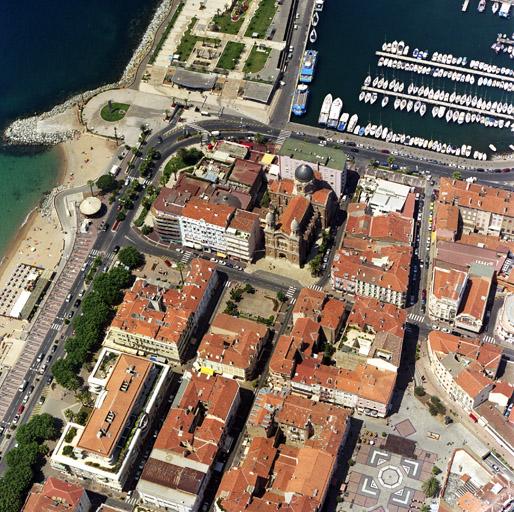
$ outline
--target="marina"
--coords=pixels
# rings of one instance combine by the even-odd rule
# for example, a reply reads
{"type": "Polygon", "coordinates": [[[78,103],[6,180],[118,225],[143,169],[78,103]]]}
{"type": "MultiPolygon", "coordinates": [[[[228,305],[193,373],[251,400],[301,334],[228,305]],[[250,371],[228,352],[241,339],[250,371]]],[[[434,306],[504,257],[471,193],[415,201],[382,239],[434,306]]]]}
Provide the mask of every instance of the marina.
{"type": "Polygon", "coordinates": [[[514,128],[514,70],[507,52],[496,55],[491,52],[491,41],[504,36],[504,23],[495,16],[483,16],[476,9],[478,2],[470,2],[465,17],[459,10],[451,15],[442,0],[434,0],[433,5],[415,4],[401,28],[395,24],[392,12],[402,8],[403,3],[397,0],[379,1],[373,6],[363,6],[363,12],[345,4],[326,2],[316,27],[317,41],[309,46],[322,55],[323,62],[316,70],[316,78],[310,86],[309,109],[299,122],[315,126],[319,124],[331,129],[363,136],[378,138],[405,145],[414,145],[435,151],[478,159],[504,157],[505,153],[510,153],[514,128]],[[334,50],[330,35],[339,30],[336,22],[353,19],[352,26],[365,27],[370,36],[364,45],[356,28],[345,33],[338,51],[334,50]],[[337,122],[333,118],[329,126],[330,109],[322,115],[321,106],[329,93],[334,100],[340,97],[343,103],[337,122]],[[455,22],[455,31],[461,31],[464,37],[458,38],[437,28],[455,22]],[[426,31],[418,31],[420,18],[429,20],[426,31]],[[402,84],[403,90],[391,90],[388,85],[393,81],[402,84]],[[354,115],[358,118],[350,130],[350,121],[354,115]],[[475,30],[484,35],[477,39],[475,30]],[[350,65],[353,73],[345,73],[350,65]]]}

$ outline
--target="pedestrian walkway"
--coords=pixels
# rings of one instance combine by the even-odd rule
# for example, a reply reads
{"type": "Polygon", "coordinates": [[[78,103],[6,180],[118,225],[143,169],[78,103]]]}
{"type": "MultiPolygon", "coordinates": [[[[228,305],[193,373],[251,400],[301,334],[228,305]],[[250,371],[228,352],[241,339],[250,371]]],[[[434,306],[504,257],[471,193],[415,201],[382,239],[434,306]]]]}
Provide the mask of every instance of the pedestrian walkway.
{"type": "Polygon", "coordinates": [[[410,314],[409,316],[408,314],[407,320],[412,323],[420,323],[418,324],[424,323],[425,319],[425,316],[420,314],[410,314]]]}
{"type": "Polygon", "coordinates": [[[323,291],[323,287],[320,285],[310,285],[309,288],[314,290],[317,291],[321,291],[319,292],[323,291]]]}
{"type": "Polygon", "coordinates": [[[287,130],[281,130],[281,131],[277,139],[277,145],[278,145],[282,146],[285,142],[291,135],[291,131],[287,130]]]}
{"type": "Polygon", "coordinates": [[[482,337],[482,341],[485,343],[495,344],[496,342],[495,338],[493,336],[489,335],[485,335],[482,337]]]}
{"type": "Polygon", "coordinates": [[[192,258],[193,254],[193,252],[191,251],[185,251],[182,256],[180,262],[183,264],[188,264],[192,258]]]}

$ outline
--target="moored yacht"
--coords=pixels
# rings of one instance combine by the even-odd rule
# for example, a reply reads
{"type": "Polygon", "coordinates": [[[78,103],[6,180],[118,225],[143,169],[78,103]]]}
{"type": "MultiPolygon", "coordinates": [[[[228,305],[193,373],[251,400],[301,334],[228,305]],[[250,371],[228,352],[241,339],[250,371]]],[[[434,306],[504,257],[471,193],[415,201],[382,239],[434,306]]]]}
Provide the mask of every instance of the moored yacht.
{"type": "Polygon", "coordinates": [[[330,111],[333,102],[333,98],[331,94],[330,93],[325,96],[321,109],[318,121],[319,124],[327,124],[330,111]]]}

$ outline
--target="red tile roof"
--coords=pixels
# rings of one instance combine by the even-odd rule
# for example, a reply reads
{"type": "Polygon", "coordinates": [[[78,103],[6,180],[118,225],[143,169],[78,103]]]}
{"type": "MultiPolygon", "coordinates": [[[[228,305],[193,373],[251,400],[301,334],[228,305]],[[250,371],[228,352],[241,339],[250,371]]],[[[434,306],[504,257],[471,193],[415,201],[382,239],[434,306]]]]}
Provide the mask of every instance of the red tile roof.
{"type": "Polygon", "coordinates": [[[326,298],[326,296],[324,292],[308,288],[302,288],[298,296],[293,309],[293,315],[299,315],[308,317],[317,320],[323,308],[326,298]]]}
{"type": "Polygon", "coordinates": [[[445,299],[455,301],[459,299],[463,294],[463,290],[467,281],[467,272],[460,271],[455,269],[449,269],[441,267],[434,267],[432,282],[432,293],[438,300],[445,299]]]}
{"type": "Polygon", "coordinates": [[[346,279],[354,281],[361,281],[385,288],[389,288],[397,292],[406,293],[408,289],[411,257],[411,247],[387,246],[385,247],[374,247],[363,252],[357,252],[343,249],[338,251],[333,260],[332,275],[336,278],[346,279]]]}
{"type": "Polygon", "coordinates": [[[484,369],[489,374],[494,377],[497,373],[502,358],[503,350],[498,346],[493,344],[481,343],[477,340],[470,338],[463,338],[439,331],[431,331],[428,336],[428,343],[432,350],[444,354],[454,353],[473,361],[477,361],[484,369]]]}
{"type": "Polygon", "coordinates": [[[338,368],[321,364],[316,358],[305,358],[296,368],[296,374],[291,381],[307,385],[330,389],[334,389],[353,394],[361,398],[385,405],[390,404],[396,381],[396,372],[382,371],[371,365],[359,365],[353,370],[338,368]]]}
{"type": "Polygon", "coordinates": [[[204,221],[205,223],[221,227],[226,227],[228,224],[235,211],[235,208],[230,206],[210,203],[198,198],[193,198],[183,207],[182,216],[199,221],[204,221]]]}
{"type": "Polygon", "coordinates": [[[72,512],[76,511],[81,499],[85,492],[83,488],[75,484],[69,483],[54,477],[49,477],[43,484],[34,484],[28,496],[24,506],[21,512],[72,512]]]}
{"type": "Polygon", "coordinates": [[[463,207],[482,210],[483,211],[514,217],[514,195],[509,191],[503,189],[486,186],[476,183],[470,183],[463,181],[443,177],[440,180],[440,185],[439,200],[446,202],[455,202],[458,206],[463,207]]]}
{"type": "Polygon", "coordinates": [[[172,452],[190,460],[199,462],[210,466],[219,448],[219,444],[225,429],[225,424],[235,404],[239,391],[239,385],[233,380],[217,376],[208,377],[202,374],[193,374],[178,405],[170,410],[155,442],[154,449],[172,452]],[[203,416],[203,421],[198,421],[198,414],[203,416]]]}
{"type": "Polygon", "coordinates": [[[455,381],[470,397],[475,398],[486,388],[490,386],[493,382],[492,380],[481,373],[480,372],[470,368],[465,368],[456,376],[455,381]]]}
{"type": "Polygon", "coordinates": [[[294,219],[301,225],[311,206],[309,200],[302,196],[295,196],[290,201],[280,216],[279,221],[281,231],[287,234],[291,234],[291,224],[294,219]]]}
{"type": "Polygon", "coordinates": [[[364,331],[372,330],[376,334],[382,332],[387,332],[399,337],[403,338],[404,334],[404,327],[407,317],[406,311],[398,308],[392,304],[382,303],[375,299],[363,297],[356,297],[354,304],[347,321],[348,326],[355,326],[364,331]]]}

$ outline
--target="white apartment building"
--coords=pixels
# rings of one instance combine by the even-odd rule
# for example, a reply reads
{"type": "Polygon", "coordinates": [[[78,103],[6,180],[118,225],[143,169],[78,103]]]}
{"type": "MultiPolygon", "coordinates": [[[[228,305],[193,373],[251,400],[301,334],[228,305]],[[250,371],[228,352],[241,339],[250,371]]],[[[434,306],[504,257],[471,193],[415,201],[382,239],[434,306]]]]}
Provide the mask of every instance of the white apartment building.
{"type": "Polygon", "coordinates": [[[429,316],[433,319],[440,319],[446,321],[453,321],[458,311],[467,284],[468,276],[467,272],[437,266],[433,266],[433,271],[428,300],[428,310],[429,316]]]}
{"type": "Polygon", "coordinates": [[[134,466],[138,461],[145,439],[151,430],[151,424],[157,410],[165,395],[171,373],[168,366],[130,355],[116,352],[111,349],[104,349],[90,377],[90,389],[97,393],[96,401],[92,412],[85,426],[70,422],[65,427],[51,458],[52,467],[66,473],[90,479],[100,484],[118,491],[122,490],[134,466]]]}

